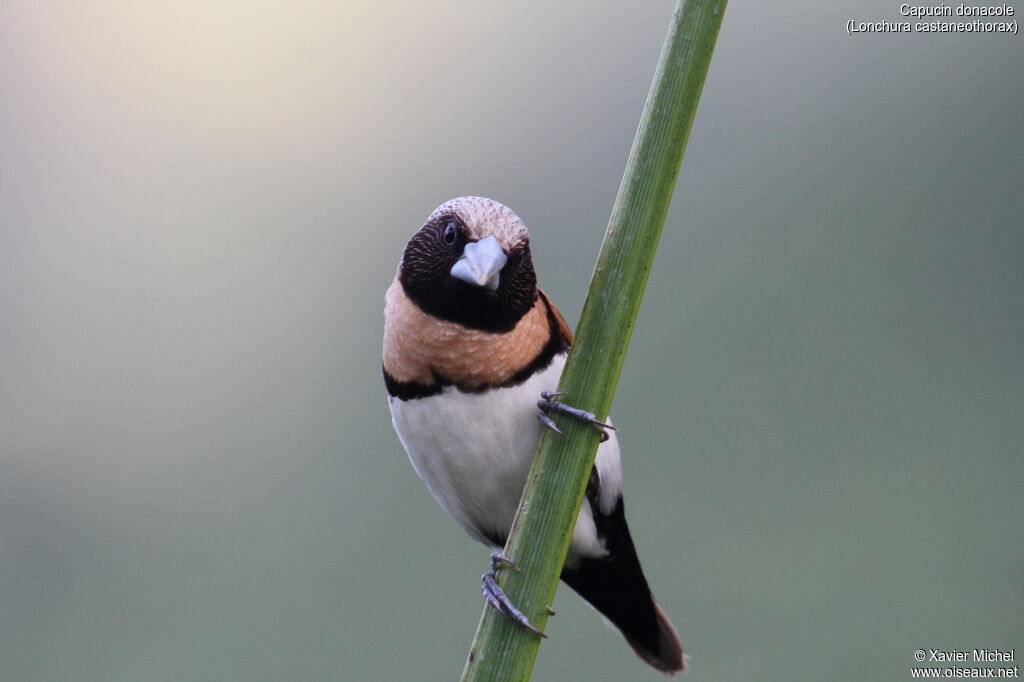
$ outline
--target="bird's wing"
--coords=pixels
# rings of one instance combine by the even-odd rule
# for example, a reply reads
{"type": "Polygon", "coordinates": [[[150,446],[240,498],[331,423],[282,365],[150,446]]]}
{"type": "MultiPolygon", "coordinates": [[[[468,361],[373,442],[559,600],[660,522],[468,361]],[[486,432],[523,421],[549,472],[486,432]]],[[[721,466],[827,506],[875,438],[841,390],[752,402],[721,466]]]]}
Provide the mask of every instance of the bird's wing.
{"type": "Polygon", "coordinates": [[[542,290],[538,289],[538,292],[546,307],[557,323],[558,327],[558,331],[565,342],[567,346],[572,344],[573,336],[573,332],[560,312],[547,295],[542,290]]]}

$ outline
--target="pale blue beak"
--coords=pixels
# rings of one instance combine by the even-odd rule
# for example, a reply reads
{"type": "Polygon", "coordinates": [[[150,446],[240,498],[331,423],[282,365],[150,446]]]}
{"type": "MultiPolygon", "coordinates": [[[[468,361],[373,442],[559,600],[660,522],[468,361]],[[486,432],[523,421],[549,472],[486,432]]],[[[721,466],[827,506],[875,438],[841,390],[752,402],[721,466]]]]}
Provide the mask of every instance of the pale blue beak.
{"type": "Polygon", "coordinates": [[[493,235],[476,242],[468,242],[464,248],[464,255],[453,266],[450,272],[452,276],[473,285],[493,291],[499,287],[499,273],[508,260],[497,239],[493,235]]]}

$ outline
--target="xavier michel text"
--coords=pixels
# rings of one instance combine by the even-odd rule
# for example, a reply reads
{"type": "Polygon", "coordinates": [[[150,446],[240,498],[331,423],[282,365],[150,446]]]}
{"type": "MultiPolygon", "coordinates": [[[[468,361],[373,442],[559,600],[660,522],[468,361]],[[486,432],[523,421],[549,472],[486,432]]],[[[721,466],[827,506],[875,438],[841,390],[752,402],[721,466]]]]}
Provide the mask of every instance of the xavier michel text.
{"type": "Polygon", "coordinates": [[[992,649],[953,650],[927,649],[927,660],[931,662],[1015,662],[1015,648],[1006,650],[992,649]]]}

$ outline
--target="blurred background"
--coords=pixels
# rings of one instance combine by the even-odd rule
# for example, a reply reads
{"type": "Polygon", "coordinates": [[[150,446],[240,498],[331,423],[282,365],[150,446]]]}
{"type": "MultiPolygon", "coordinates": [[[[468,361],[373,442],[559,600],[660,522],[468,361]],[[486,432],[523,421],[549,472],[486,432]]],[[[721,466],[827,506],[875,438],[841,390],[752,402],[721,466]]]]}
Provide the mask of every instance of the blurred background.
{"type": "MultiPolygon", "coordinates": [[[[449,520],[417,478],[391,429],[380,372],[382,300],[405,242],[437,204],[459,194],[489,195],[515,208],[531,229],[540,282],[575,324],[674,3],[529,2],[504,5],[450,0],[401,5],[363,2],[7,2],[0,11],[0,675],[4,681],[457,680],[483,605],[477,585],[488,555],[449,520]]],[[[846,20],[900,20],[896,2],[730,2],[613,412],[624,446],[628,513],[654,593],[681,630],[694,680],[906,680],[917,648],[1024,648],[1024,452],[1024,157],[1022,39],[1002,34],[846,34],[846,20]]],[[[574,594],[561,588],[534,680],[658,680],[574,594]]]]}

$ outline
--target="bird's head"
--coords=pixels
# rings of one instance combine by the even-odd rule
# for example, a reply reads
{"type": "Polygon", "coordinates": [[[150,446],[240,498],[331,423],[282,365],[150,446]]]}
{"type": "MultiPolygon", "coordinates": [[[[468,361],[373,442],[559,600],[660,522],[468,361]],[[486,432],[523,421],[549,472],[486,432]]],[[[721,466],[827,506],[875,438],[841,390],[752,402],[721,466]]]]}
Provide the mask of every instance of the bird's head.
{"type": "Polygon", "coordinates": [[[511,209],[496,201],[480,197],[460,197],[446,202],[435,210],[406,245],[399,271],[399,279],[405,294],[426,312],[445,320],[488,331],[508,331],[533,306],[537,296],[536,279],[529,248],[529,235],[523,222],[511,209]]]}

